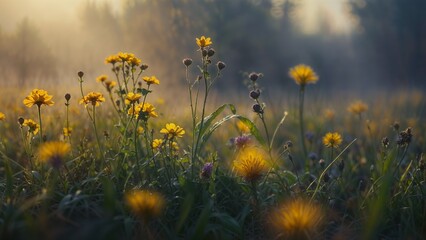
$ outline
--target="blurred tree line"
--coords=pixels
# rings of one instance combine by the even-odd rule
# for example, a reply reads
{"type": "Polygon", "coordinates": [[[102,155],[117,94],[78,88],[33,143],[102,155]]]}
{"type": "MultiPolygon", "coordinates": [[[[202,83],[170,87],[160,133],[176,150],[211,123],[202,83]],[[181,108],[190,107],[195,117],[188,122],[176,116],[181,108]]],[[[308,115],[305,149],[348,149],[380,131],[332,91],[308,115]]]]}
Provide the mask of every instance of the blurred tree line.
{"type": "Polygon", "coordinates": [[[30,23],[28,19],[23,19],[19,24],[14,34],[9,35],[2,33],[0,28],[0,78],[3,85],[5,84],[16,83],[19,85],[23,85],[26,81],[36,79],[52,79],[57,76],[55,57],[45,43],[42,37],[40,36],[36,27],[30,23]]]}
{"type": "Polygon", "coordinates": [[[14,34],[10,35],[0,34],[0,75],[3,80],[12,76],[23,83],[30,77],[54,78],[59,74],[71,72],[55,70],[59,61],[61,67],[79,66],[94,74],[106,71],[101,61],[108,55],[121,51],[133,52],[150,66],[148,74],[157,75],[169,87],[184,85],[184,68],[180,60],[186,57],[197,58],[195,38],[202,35],[211,36],[217,53],[216,59],[227,63],[226,74],[218,83],[220,89],[244,89],[243,80],[247,78],[247,74],[253,71],[264,73],[263,86],[273,89],[269,86],[294,86],[288,76],[288,69],[296,64],[303,63],[311,65],[320,76],[319,88],[377,85],[406,86],[424,86],[426,55],[426,0],[348,0],[348,5],[359,22],[358,31],[354,31],[350,36],[332,34],[327,25],[331,20],[324,16],[320,19],[322,25],[320,33],[308,35],[302,33],[292,17],[295,8],[299,7],[300,1],[268,0],[123,0],[122,9],[118,12],[107,4],[98,4],[89,0],[79,11],[79,31],[72,43],[64,43],[70,48],[79,43],[78,51],[68,51],[66,56],[55,50],[48,47],[45,43],[50,38],[38,34],[37,29],[26,20],[22,21],[14,34]]]}

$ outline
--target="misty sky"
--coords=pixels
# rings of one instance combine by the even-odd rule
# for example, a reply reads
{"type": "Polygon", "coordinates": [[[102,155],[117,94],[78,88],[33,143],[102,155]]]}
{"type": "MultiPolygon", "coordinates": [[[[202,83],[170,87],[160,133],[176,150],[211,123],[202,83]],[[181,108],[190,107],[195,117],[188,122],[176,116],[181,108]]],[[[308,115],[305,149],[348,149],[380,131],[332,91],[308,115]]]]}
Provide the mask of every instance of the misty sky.
{"type": "MultiPolygon", "coordinates": [[[[30,0],[0,0],[0,26],[3,31],[12,31],[18,22],[24,18],[26,18],[40,26],[54,24],[60,24],[71,25],[78,20],[78,12],[84,2],[107,3],[117,12],[119,12],[121,4],[124,0],[30,0]]],[[[339,34],[347,34],[351,32],[356,24],[356,20],[351,16],[349,7],[347,7],[348,0],[291,0],[298,5],[298,9],[294,14],[294,23],[299,25],[301,30],[306,33],[316,33],[321,30],[319,25],[321,21],[318,19],[325,19],[329,25],[328,27],[333,32],[339,34]]],[[[286,0],[271,0],[272,4],[276,6],[276,9],[271,9],[272,13],[279,17],[282,12],[276,11],[286,0]]]]}

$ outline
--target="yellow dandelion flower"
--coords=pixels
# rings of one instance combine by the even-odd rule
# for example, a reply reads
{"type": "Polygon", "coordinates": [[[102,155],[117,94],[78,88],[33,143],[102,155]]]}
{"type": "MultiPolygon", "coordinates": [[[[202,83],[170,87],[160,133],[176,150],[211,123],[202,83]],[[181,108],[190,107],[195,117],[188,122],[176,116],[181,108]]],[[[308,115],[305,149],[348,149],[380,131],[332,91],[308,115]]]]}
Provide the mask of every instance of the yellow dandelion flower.
{"type": "Polygon", "coordinates": [[[65,158],[70,151],[71,149],[70,145],[66,143],[62,142],[46,142],[40,146],[38,153],[39,159],[42,162],[47,163],[51,165],[55,168],[59,168],[64,162],[65,158]]]}
{"type": "Polygon", "coordinates": [[[208,46],[212,44],[211,38],[209,37],[206,38],[205,36],[201,36],[200,38],[196,38],[196,44],[201,48],[207,47],[208,46]]]}
{"type": "Polygon", "coordinates": [[[318,81],[318,77],[311,67],[308,66],[303,64],[300,64],[290,69],[289,74],[292,79],[299,85],[303,85],[303,86],[310,83],[315,83],[318,81]]]}
{"type": "Polygon", "coordinates": [[[368,110],[368,105],[361,101],[357,101],[349,105],[347,110],[352,113],[355,114],[359,115],[364,112],[368,110]]]}
{"type": "Polygon", "coordinates": [[[105,82],[108,78],[108,76],[106,75],[101,75],[97,77],[96,80],[97,82],[101,82],[101,83],[105,82]]]}
{"type": "Polygon", "coordinates": [[[146,102],[145,103],[141,103],[137,105],[133,108],[133,107],[128,110],[128,115],[134,115],[135,118],[138,118],[140,114],[143,119],[147,119],[150,117],[158,117],[158,115],[155,111],[156,108],[151,104],[146,102]]]}
{"type": "Polygon", "coordinates": [[[152,145],[151,143],[153,149],[157,149],[161,147],[163,143],[163,139],[154,139],[152,143],[152,145]]]}
{"type": "Polygon", "coordinates": [[[179,126],[174,123],[167,123],[165,127],[160,130],[160,133],[165,134],[167,134],[169,139],[171,139],[175,137],[184,137],[182,136],[186,133],[185,132],[183,128],[179,126]]]}
{"type": "Polygon", "coordinates": [[[114,81],[110,81],[108,80],[104,82],[106,88],[108,92],[112,92],[110,91],[112,90],[114,86],[116,86],[117,83],[114,81]]]}
{"type": "Polygon", "coordinates": [[[129,93],[128,93],[125,100],[125,104],[128,105],[136,103],[142,96],[141,94],[131,92],[129,93]]]}
{"type": "Polygon", "coordinates": [[[0,121],[4,120],[6,117],[6,115],[4,113],[0,112],[0,121]]]}
{"type": "Polygon", "coordinates": [[[339,146],[342,142],[342,138],[340,134],[336,132],[333,133],[329,132],[323,138],[323,142],[324,146],[328,147],[329,148],[338,148],[339,146]]]}
{"type": "Polygon", "coordinates": [[[125,201],[134,215],[145,220],[148,220],[159,217],[162,213],[165,207],[165,199],[160,193],[144,190],[135,190],[125,195],[125,201]]]}
{"type": "Polygon", "coordinates": [[[42,105],[50,106],[54,104],[55,103],[51,100],[53,96],[49,95],[48,95],[47,91],[39,89],[33,89],[29,95],[23,100],[23,104],[28,107],[32,107],[34,104],[38,106],[39,107],[42,105]]]}
{"type": "Polygon", "coordinates": [[[97,92],[89,92],[87,95],[82,98],[79,102],[80,104],[84,104],[87,106],[88,104],[92,104],[92,106],[99,106],[101,102],[105,102],[105,99],[101,93],[97,92]]]}
{"type": "Polygon", "coordinates": [[[274,228],[280,236],[281,235],[284,239],[317,239],[319,236],[319,231],[322,224],[324,220],[324,213],[321,207],[313,204],[306,200],[302,199],[295,199],[284,203],[272,213],[271,218],[271,222],[274,228]]]}
{"type": "Polygon", "coordinates": [[[67,127],[63,128],[63,135],[66,137],[71,136],[72,132],[72,128],[71,127],[65,128],[67,127]]]}
{"type": "Polygon", "coordinates": [[[110,63],[114,65],[116,63],[120,61],[120,58],[116,55],[112,55],[108,56],[105,60],[106,65],[107,64],[110,63]]]}
{"type": "Polygon", "coordinates": [[[249,148],[243,148],[239,153],[233,163],[233,167],[236,173],[247,181],[252,182],[259,180],[263,174],[267,171],[267,165],[266,161],[264,157],[265,153],[259,149],[255,147],[251,147],[249,148]]]}
{"type": "Polygon", "coordinates": [[[159,85],[160,83],[160,81],[155,77],[157,76],[153,76],[149,77],[147,76],[142,78],[144,82],[145,81],[148,85],[154,84],[159,85]]]}
{"type": "Polygon", "coordinates": [[[33,120],[31,119],[25,119],[23,123],[22,122],[22,126],[24,126],[28,127],[28,132],[34,135],[35,135],[39,132],[40,126],[40,125],[33,120]]]}

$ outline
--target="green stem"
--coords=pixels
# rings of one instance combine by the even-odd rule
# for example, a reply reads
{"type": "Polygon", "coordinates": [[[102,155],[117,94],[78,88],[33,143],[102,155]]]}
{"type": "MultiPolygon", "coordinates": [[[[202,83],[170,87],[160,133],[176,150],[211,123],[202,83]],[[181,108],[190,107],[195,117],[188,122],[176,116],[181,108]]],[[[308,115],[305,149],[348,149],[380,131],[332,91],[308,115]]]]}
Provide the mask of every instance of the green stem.
{"type": "Polygon", "coordinates": [[[38,110],[38,115],[39,119],[40,131],[39,130],[40,138],[40,143],[43,143],[43,130],[42,126],[41,111],[41,107],[38,105],[37,104],[38,110]]]}
{"type": "Polygon", "coordinates": [[[304,121],[304,115],[303,117],[304,107],[304,90],[305,86],[303,85],[301,85],[299,93],[299,121],[301,137],[301,141],[302,145],[304,159],[303,157],[303,162],[304,164],[306,157],[307,159],[307,151],[305,143],[304,121]]]}
{"type": "Polygon", "coordinates": [[[100,156],[102,157],[101,166],[101,171],[103,170],[104,166],[104,157],[102,152],[102,148],[100,142],[97,130],[96,121],[96,109],[94,105],[92,107],[93,111],[92,114],[93,118],[92,120],[93,126],[95,133],[95,135],[98,147],[100,156]]]}

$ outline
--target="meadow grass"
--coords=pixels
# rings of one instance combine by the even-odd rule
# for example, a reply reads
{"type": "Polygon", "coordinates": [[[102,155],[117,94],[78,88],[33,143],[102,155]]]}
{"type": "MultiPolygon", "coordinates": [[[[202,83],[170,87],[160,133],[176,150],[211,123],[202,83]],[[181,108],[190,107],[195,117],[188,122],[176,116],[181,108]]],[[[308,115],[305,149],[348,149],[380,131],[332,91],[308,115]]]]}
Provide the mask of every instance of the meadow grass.
{"type": "Polygon", "coordinates": [[[10,100],[2,99],[0,119],[0,239],[378,239],[422,239],[426,234],[426,195],[424,151],[425,143],[425,100],[421,92],[400,91],[389,96],[379,94],[361,99],[337,93],[332,96],[312,94],[313,85],[306,89],[304,84],[317,82],[318,78],[310,67],[301,64],[290,71],[289,81],[295,80],[300,89],[281,100],[270,102],[264,99],[275,99],[262,86],[263,75],[255,72],[247,75],[249,96],[236,96],[232,104],[210,99],[221,99],[221,95],[214,92],[214,83],[226,75],[226,64],[217,60],[211,39],[204,36],[196,39],[200,60],[184,59],[182,69],[186,73],[187,94],[180,93],[163,103],[155,88],[164,81],[146,73],[147,67],[134,54],[121,52],[107,57],[105,61],[112,71],[93,80],[86,78],[82,71],[75,74],[75,88],[68,91],[40,84],[32,87],[48,90],[16,89],[2,93],[10,100]]]}

